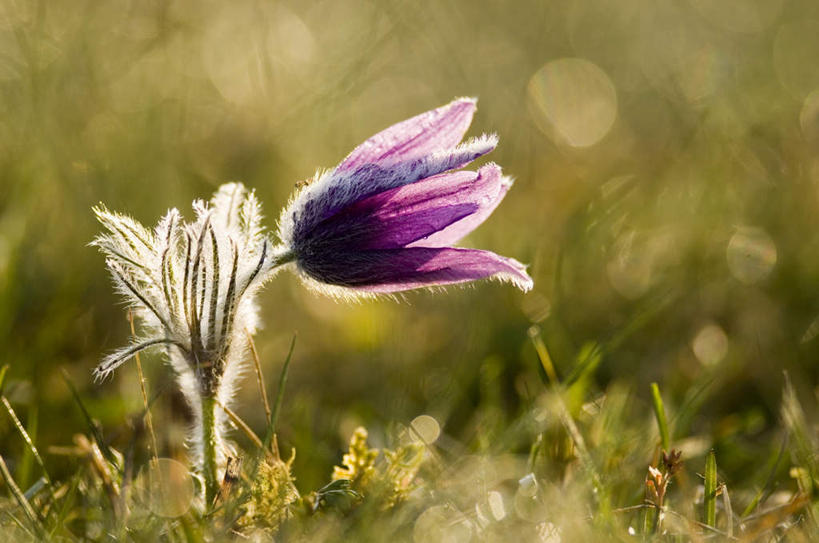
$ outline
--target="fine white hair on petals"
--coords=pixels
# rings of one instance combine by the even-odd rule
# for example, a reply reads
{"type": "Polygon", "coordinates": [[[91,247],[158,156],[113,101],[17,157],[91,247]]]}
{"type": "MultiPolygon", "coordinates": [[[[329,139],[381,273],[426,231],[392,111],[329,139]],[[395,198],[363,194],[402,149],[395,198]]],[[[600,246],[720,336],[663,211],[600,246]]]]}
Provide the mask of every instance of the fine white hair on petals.
{"type": "Polygon", "coordinates": [[[150,348],[161,345],[176,345],[181,348],[181,346],[176,344],[175,341],[165,338],[154,338],[152,339],[138,340],[134,341],[131,345],[121,348],[106,356],[100,364],[93,370],[94,380],[101,381],[108,377],[121,365],[136,354],[150,348]]]}
{"type": "Polygon", "coordinates": [[[286,252],[296,263],[296,269],[309,288],[338,300],[359,299],[419,288],[491,279],[509,283],[524,291],[532,289],[532,280],[519,262],[485,251],[468,251],[451,247],[485,220],[501,201],[512,183],[512,178],[503,176],[498,165],[488,164],[472,175],[472,184],[465,184],[470,172],[455,172],[469,163],[495,149],[499,141],[495,134],[487,134],[461,142],[476,109],[474,99],[460,99],[389,127],[361,144],[334,169],[316,173],[313,181],[299,188],[280,215],[277,232],[286,252]]]}
{"type": "MultiPolygon", "coordinates": [[[[388,291],[373,291],[345,286],[325,283],[318,280],[302,271],[297,269],[297,273],[305,286],[309,289],[336,302],[343,303],[359,303],[366,300],[387,298],[396,301],[408,301],[406,295],[410,290],[388,291]]],[[[532,279],[527,280],[515,274],[506,272],[498,272],[482,279],[444,284],[431,284],[424,289],[441,293],[453,288],[474,288],[474,283],[482,281],[491,281],[503,284],[510,284],[524,292],[530,291],[533,287],[532,279]]],[[[519,266],[520,272],[526,274],[527,266],[513,259],[508,259],[519,266]]]]}
{"type": "MultiPolygon", "coordinates": [[[[272,246],[262,225],[263,217],[258,199],[240,183],[227,183],[219,188],[209,201],[197,200],[192,203],[195,218],[187,223],[176,209],[169,210],[151,230],[129,217],[107,210],[102,204],[93,210],[106,231],[92,242],[106,257],[106,263],[118,293],[124,297],[139,319],[146,337],[108,355],[94,371],[96,379],[106,378],[139,351],[156,346],[164,346],[178,383],[196,417],[200,417],[203,394],[215,397],[225,406],[231,402],[243,367],[247,346],[246,330],[253,334],[258,323],[258,309],[253,299],[262,283],[272,275],[272,246]]],[[[201,461],[202,449],[201,420],[193,428],[188,440],[192,456],[201,461]]],[[[217,412],[217,450],[222,462],[226,445],[220,432],[227,429],[224,413],[217,412]]]]}

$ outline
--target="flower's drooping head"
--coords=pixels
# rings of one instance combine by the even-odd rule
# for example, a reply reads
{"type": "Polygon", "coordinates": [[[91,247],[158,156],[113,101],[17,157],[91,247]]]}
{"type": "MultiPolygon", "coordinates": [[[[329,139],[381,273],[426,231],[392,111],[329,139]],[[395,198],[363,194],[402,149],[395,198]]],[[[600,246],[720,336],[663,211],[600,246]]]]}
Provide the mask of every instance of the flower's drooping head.
{"type": "Polygon", "coordinates": [[[359,146],[334,169],[320,174],[297,193],[283,212],[279,222],[279,234],[286,252],[293,258],[300,273],[310,284],[335,295],[383,293],[490,278],[507,281],[524,290],[531,289],[532,281],[520,262],[486,251],[451,247],[485,220],[500,202],[511,185],[511,180],[502,175],[500,167],[490,163],[475,172],[457,170],[495,148],[498,140],[493,134],[461,142],[476,109],[475,100],[464,98],[397,124],[377,134],[359,146]]]}

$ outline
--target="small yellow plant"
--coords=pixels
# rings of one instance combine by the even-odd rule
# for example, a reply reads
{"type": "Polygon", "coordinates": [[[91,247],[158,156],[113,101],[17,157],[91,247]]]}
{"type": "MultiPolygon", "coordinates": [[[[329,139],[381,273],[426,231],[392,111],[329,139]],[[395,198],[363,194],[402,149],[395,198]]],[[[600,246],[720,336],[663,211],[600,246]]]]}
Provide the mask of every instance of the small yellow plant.
{"type": "Polygon", "coordinates": [[[348,452],[343,456],[342,463],[344,467],[335,466],[332,475],[332,481],[345,479],[350,481],[350,486],[354,491],[363,492],[367,490],[375,474],[375,462],[379,453],[379,449],[370,449],[367,444],[368,432],[364,427],[357,427],[352,435],[348,452]]]}
{"type": "Polygon", "coordinates": [[[367,444],[368,431],[364,428],[359,426],[352,435],[348,452],[343,457],[342,466],[335,466],[332,476],[332,481],[348,480],[351,489],[365,497],[380,501],[381,509],[389,509],[405,499],[414,487],[413,483],[423,460],[423,447],[416,443],[401,446],[393,451],[384,449],[385,463],[376,465],[379,450],[369,448],[367,444]]]}
{"type": "Polygon", "coordinates": [[[260,463],[250,491],[250,498],[246,504],[246,511],[241,521],[242,525],[259,529],[271,531],[277,530],[282,523],[292,516],[292,507],[301,499],[295,484],[291,469],[295,456],[295,452],[287,462],[278,458],[270,456],[260,463]]]}

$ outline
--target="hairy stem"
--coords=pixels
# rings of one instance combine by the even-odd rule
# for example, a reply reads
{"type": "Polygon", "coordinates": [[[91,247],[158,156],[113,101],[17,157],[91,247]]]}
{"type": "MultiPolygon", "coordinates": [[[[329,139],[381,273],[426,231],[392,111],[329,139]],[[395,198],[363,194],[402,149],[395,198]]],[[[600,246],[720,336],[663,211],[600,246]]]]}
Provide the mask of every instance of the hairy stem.
{"type": "Polygon", "coordinates": [[[215,409],[217,405],[216,399],[214,395],[204,394],[201,399],[201,409],[203,458],[202,473],[205,483],[205,491],[206,507],[210,507],[219,491],[219,483],[217,469],[217,455],[216,448],[217,444],[216,427],[216,420],[215,409]]]}
{"type": "Polygon", "coordinates": [[[269,269],[274,269],[289,263],[296,259],[296,254],[279,246],[273,249],[273,253],[270,258],[269,269]]]}

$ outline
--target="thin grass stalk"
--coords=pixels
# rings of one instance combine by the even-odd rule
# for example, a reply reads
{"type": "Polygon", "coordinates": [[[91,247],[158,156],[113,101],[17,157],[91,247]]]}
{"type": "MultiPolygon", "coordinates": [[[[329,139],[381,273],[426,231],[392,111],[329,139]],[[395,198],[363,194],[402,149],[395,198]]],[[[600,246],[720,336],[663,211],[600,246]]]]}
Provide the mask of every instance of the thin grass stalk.
{"type": "Polygon", "coordinates": [[[268,447],[277,428],[277,420],[280,412],[286,386],[289,366],[291,362],[297,336],[297,334],[294,334],[290,344],[289,350],[280,375],[276,399],[273,410],[265,437],[264,446],[268,447]]]}
{"type": "Polygon", "coordinates": [[[538,327],[533,326],[529,330],[529,335],[537,354],[542,368],[547,378],[544,383],[550,391],[554,394],[559,412],[559,417],[564,427],[575,446],[578,457],[589,475],[602,505],[608,508],[607,495],[600,476],[595,466],[592,458],[586,446],[585,441],[576,424],[563,398],[564,389],[559,382],[548,349],[543,341],[538,327]]]}
{"type": "Polygon", "coordinates": [[[50,492],[52,483],[47,470],[41,457],[29,434],[24,427],[5,396],[0,396],[0,400],[8,413],[18,431],[22,437],[33,457],[43,472],[43,476],[49,487],[50,492]]]}
{"type": "Polygon", "coordinates": [[[14,523],[14,525],[30,538],[30,540],[34,541],[37,539],[34,533],[25,526],[24,523],[11,513],[11,512],[7,510],[1,512],[14,523]]]}
{"type": "MultiPolygon", "coordinates": [[[[32,476],[32,471],[35,460],[27,443],[24,443],[21,456],[16,466],[15,476],[22,489],[31,484],[32,476]]],[[[38,432],[39,412],[39,403],[35,401],[29,405],[26,411],[26,422],[24,428],[28,436],[34,436],[35,440],[38,432]]]]}
{"type": "Polygon", "coordinates": [[[706,461],[704,479],[704,514],[705,524],[716,529],[716,510],[717,488],[717,467],[715,453],[713,449],[707,454],[706,461]]]}
{"type": "Polygon", "coordinates": [[[659,508],[655,504],[651,504],[646,508],[644,513],[643,532],[645,534],[654,534],[659,524],[659,508]]]}
{"type": "Polygon", "coordinates": [[[249,470],[250,478],[253,479],[261,462],[263,457],[270,451],[275,459],[280,459],[278,443],[276,436],[276,427],[278,416],[280,411],[287,379],[288,372],[295,346],[297,334],[293,334],[287,356],[284,362],[280,375],[276,399],[273,411],[266,428],[265,433],[259,453],[253,460],[252,466],[249,470]]]}
{"type": "Polygon", "coordinates": [[[773,484],[778,470],[787,450],[790,435],[786,432],[783,438],[776,457],[772,464],[765,482],[753,498],[740,515],[740,519],[743,521],[751,515],[760,504],[764,503],[767,498],[773,491],[773,484]]]}
{"type": "Polygon", "coordinates": [[[12,477],[3,457],[0,454],[0,472],[7,487],[23,511],[27,519],[31,525],[36,535],[40,538],[45,537],[45,531],[38,518],[36,513],[31,505],[12,477]]]}
{"type": "Polygon", "coordinates": [[[723,506],[725,511],[725,515],[727,520],[726,525],[726,532],[728,535],[728,537],[733,537],[733,520],[734,522],[733,510],[727,487],[724,483],[721,488],[723,499],[723,506]]]}
{"type": "Polygon", "coordinates": [[[108,462],[112,466],[121,474],[121,470],[116,458],[108,445],[103,438],[100,429],[91,416],[81,398],[76,388],[64,368],[61,368],[61,374],[73,397],[80,409],[91,434],[101,451],[101,453],[108,462]]]}
{"type": "Polygon", "coordinates": [[[662,398],[660,392],[658,384],[654,381],[651,385],[652,401],[655,417],[657,421],[659,433],[660,434],[662,450],[667,452],[670,451],[670,435],[666,415],[662,398]]]}
{"type": "Polygon", "coordinates": [[[528,329],[528,334],[536,351],[542,369],[549,382],[553,386],[558,386],[558,379],[554,365],[548,350],[542,338],[540,327],[533,326],[528,329]]]}
{"type": "MultiPolygon", "coordinates": [[[[152,452],[152,461],[155,467],[158,465],[158,448],[155,434],[152,422],[152,417],[149,406],[146,386],[146,382],[142,368],[140,354],[136,353],[134,356],[142,395],[144,411],[144,422],[148,431],[151,443],[152,452]]],[[[128,316],[132,336],[136,336],[133,314],[130,310],[128,316]]]]}
{"type": "Polygon", "coordinates": [[[266,420],[269,425],[272,415],[267,395],[259,357],[252,335],[249,330],[245,329],[253,360],[258,384],[266,415],[266,420]]]}
{"type": "MultiPolygon", "coordinates": [[[[111,511],[115,520],[121,520],[123,511],[121,507],[122,502],[121,495],[121,490],[117,483],[117,480],[111,472],[112,465],[104,456],[100,446],[97,441],[91,441],[83,434],[77,434],[74,439],[75,443],[78,447],[82,454],[87,460],[92,470],[99,478],[101,482],[112,508],[111,511]]],[[[123,471],[120,469],[118,474],[123,475],[123,471]]]]}
{"type": "Polygon", "coordinates": [[[0,392],[2,392],[3,386],[5,379],[6,374],[9,368],[9,364],[4,364],[0,369],[0,392]]]}
{"type": "Polygon", "coordinates": [[[259,448],[263,449],[263,442],[243,420],[231,409],[217,399],[216,400],[217,404],[228,416],[235,425],[244,432],[247,437],[259,448]]]}
{"type": "Polygon", "coordinates": [[[56,515],[56,520],[52,522],[52,527],[49,533],[49,539],[58,531],[56,530],[61,529],[65,530],[65,520],[70,512],[75,502],[79,480],[78,476],[75,474],[69,483],[63,485],[57,490],[56,494],[62,498],[62,503],[56,515]]]}

